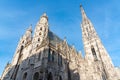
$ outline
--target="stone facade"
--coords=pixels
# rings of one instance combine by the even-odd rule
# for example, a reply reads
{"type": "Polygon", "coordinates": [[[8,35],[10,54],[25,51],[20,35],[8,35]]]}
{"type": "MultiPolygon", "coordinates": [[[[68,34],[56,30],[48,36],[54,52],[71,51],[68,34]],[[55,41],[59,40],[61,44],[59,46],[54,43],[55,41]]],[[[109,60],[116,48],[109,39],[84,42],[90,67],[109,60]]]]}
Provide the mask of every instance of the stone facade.
{"type": "Polygon", "coordinates": [[[16,50],[15,54],[11,63],[8,63],[1,77],[1,80],[118,80],[118,76],[119,76],[116,71],[109,55],[102,44],[102,43],[95,30],[91,22],[87,17],[81,5],[80,10],[81,8],[82,18],[82,22],[81,26],[82,32],[82,36],[84,47],[85,53],[85,57],[82,57],[81,52],[77,52],[74,46],[70,46],[67,42],[66,39],[62,40],[52,32],[49,30],[48,23],[48,18],[46,14],[44,13],[41,17],[36,26],[33,37],[32,36],[32,27],[31,25],[22,37],[21,37],[16,50]]]}
{"type": "Polygon", "coordinates": [[[120,67],[116,67],[115,70],[116,68],[117,75],[119,80],[120,80],[120,67]]]}

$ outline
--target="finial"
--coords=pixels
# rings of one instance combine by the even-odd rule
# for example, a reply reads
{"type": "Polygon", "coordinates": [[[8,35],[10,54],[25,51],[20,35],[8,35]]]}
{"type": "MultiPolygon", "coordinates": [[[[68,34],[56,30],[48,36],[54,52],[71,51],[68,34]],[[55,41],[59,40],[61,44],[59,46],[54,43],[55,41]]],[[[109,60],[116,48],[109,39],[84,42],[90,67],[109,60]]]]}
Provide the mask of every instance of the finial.
{"type": "Polygon", "coordinates": [[[82,52],[80,51],[79,50],[78,54],[81,58],[82,56],[82,52]]]}
{"type": "Polygon", "coordinates": [[[45,12],[43,15],[43,16],[47,16],[45,12]]]}
{"type": "Polygon", "coordinates": [[[75,49],[75,47],[76,46],[72,45],[72,48],[75,49]]]}
{"type": "Polygon", "coordinates": [[[63,41],[66,43],[67,43],[66,37],[65,36],[63,41]]]}
{"type": "Polygon", "coordinates": [[[82,19],[84,19],[82,20],[87,19],[87,17],[83,8],[81,4],[80,5],[80,9],[82,14],[82,19]]]}
{"type": "Polygon", "coordinates": [[[47,14],[45,13],[43,13],[42,17],[47,17],[47,14]]]}
{"type": "Polygon", "coordinates": [[[29,28],[26,30],[32,32],[32,24],[30,24],[29,28]]]}
{"type": "Polygon", "coordinates": [[[48,17],[46,13],[42,13],[44,14],[40,17],[44,17],[47,18],[48,21],[48,17]]]}
{"type": "Polygon", "coordinates": [[[80,4],[80,9],[82,6],[82,4],[80,4]]]}
{"type": "Polygon", "coordinates": [[[8,60],[7,65],[9,65],[10,64],[8,60]]]}

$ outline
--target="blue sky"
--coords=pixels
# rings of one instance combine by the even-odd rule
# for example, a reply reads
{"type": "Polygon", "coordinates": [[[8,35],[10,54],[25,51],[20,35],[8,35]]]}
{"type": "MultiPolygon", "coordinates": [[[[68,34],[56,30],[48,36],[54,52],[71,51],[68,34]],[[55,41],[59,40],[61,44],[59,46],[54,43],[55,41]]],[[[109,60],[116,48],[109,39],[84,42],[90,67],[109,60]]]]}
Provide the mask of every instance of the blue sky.
{"type": "Polygon", "coordinates": [[[1,75],[5,66],[8,61],[10,62],[13,56],[17,46],[18,42],[20,38],[25,32],[26,30],[29,26],[31,23],[33,26],[33,31],[35,27],[35,26],[41,15],[45,12],[46,12],[49,18],[49,26],[50,30],[57,34],[60,38],[64,39],[64,37],[66,37],[68,42],[70,45],[74,45],[79,52],[80,49],[84,55],[80,26],[81,20],[81,15],[79,7],[81,3],[87,15],[92,22],[105,47],[110,55],[115,66],[120,66],[120,33],[119,35],[120,27],[120,4],[119,6],[120,0],[0,0],[0,75],[1,75]]]}

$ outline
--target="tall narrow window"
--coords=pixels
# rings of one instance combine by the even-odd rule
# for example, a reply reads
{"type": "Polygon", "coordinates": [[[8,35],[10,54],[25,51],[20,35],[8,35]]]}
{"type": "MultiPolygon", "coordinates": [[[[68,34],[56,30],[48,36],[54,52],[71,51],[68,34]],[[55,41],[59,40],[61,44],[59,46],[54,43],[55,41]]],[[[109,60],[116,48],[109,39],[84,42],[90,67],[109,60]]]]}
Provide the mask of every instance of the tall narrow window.
{"type": "Polygon", "coordinates": [[[58,55],[58,65],[61,66],[62,66],[62,57],[59,53],[58,55]]]}
{"type": "Polygon", "coordinates": [[[27,80],[27,73],[24,73],[23,78],[23,80],[27,80]]]}
{"type": "Polygon", "coordinates": [[[33,80],[39,80],[39,74],[40,73],[36,72],[33,77],[33,80]]]}
{"type": "Polygon", "coordinates": [[[43,72],[41,70],[40,73],[39,80],[43,80],[43,72]]]}
{"type": "Polygon", "coordinates": [[[106,80],[106,78],[105,74],[102,74],[102,80],[106,80]]]}
{"type": "Polygon", "coordinates": [[[54,62],[55,54],[54,50],[52,53],[52,62],[54,62]]]}
{"type": "Polygon", "coordinates": [[[102,80],[107,80],[107,76],[104,68],[102,75],[102,80]]]}
{"type": "Polygon", "coordinates": [[[22,52],[24,47],[22,46],[21,46],[19,55],[18,60],[18,62],[20,62],[23,55],[22,52]]]}
{"type": "Polygon", "coordinates": [[[53,80],[52,73],[50,72],[47,77],[47,80],[53,80]]]}
{"type": "Polygon", "coordinates": [[[49,48],[48,55],[48,62],[54,62],[55,58],[55,52],[50,49],[49,48]]]}
{"type": "Polygon", "coordinates": [[[87,32],[89,32],[88,29],[89,28],[86,28],[87,32]]]}
{"type": "Polygon", "coordinates": [[[92,46],[91,50],[95,61],[97,61],[97,57],[94,47],[92,46]]]}
{"type": "Polygon", "coordinates": [[[59,76],[59,80],[62,80],[62,78],[63,77],[59,76]]]}
{"type": "Polygon", "coordinates": [[[60,55],[58,53],[58,65],[60,65],[60,55]]]}
{"type": "Polygon", "coordinates": [[[38,55],[38,61],[40,61],[41,55],[41,51],[38,55]]]}
{"type": "Polygon", "coordinates": [[[60,64],[62,67],[62,56],[60,56],[60,64]]]}
{"type": "Polygon", "coordinates": [[[22,52],[24,47],[22,45],[20,49],[20,55],[21,53],[22,52]]]}
{"type": "Polygon", "coordinates": [[[39,45],[38,43],[36,47],[39,47],[39,45]]]}
{"type": "Polygon", "coordinates": [[[88,36],[89,38],[90,34],[88,28],[88,26],[86,29],[88,36]]]}
{"type": "Polygon", "coordinates": [[[51,60],[51,50],[49,48],[48,53],[48,62],[52,61],[51,60]]]}

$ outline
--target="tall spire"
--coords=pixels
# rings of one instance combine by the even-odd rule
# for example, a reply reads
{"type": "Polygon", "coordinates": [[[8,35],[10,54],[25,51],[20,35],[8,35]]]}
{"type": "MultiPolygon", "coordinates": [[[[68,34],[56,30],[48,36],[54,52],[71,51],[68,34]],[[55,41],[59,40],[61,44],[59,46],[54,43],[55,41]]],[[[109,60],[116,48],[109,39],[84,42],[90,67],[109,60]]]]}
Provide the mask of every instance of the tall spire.
{"type": "MultiPolygon", "coordinates": [[[[114,72],[114,67],[113,65],[110,57],[103,45],[98,35],[97,34],[96,30],[95,30],[93,25],[92,24],[92,23],[87,17],[84,10],[80,4],[80,7],[82,15],[82,22],[81,26],[82,32],[82,37],[84,45],[85,55],[85,60],[89,63],[88,65],[94,64],[93,65],[95,66],[93,66],[96,71],[99,67],[98,73],[101,72],[102,76],[104,72],[106,74],[103,76],[107,76],[107,80],[115,80],[117,79],[114,79],[115,71],[114,72]],[[106,66],[107,64],[107,68],[106,66]],[[102,73],[101,71],[102,69],[102,73]]],[[[97,75],[96,73],[94,74],[94,72],[91,74],[97,75]]],[[[93,75],[89,75],[91,76],[93,75]]],[[[88,77],[89,79],[89,76],[88,77]]]]}
{"type": "Polygon", "coordinates": [[[83,8],[81,4],[80,7],[80,8],[82,16],[82,20],[86,20],[87,18],[87,17],[83,8]]]}

